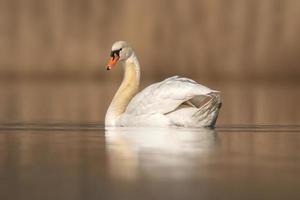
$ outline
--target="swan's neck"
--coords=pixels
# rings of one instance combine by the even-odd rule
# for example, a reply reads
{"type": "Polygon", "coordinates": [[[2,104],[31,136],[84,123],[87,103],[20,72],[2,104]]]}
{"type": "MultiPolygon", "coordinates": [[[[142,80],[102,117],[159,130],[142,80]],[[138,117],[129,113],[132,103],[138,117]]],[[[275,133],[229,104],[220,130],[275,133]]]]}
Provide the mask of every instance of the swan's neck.
{"type": "Polygon", "coordinates": [[[106,114],[105,121],[105,125],[108,126],[112,126],[116,125],[116,122],[122,113],[124,113],[128,104],[137,91],[139,86],[140,78],[140,66],[138,61],[134,53],[123,63],[124,73],[124,78],[111,103],[106,114]]]}

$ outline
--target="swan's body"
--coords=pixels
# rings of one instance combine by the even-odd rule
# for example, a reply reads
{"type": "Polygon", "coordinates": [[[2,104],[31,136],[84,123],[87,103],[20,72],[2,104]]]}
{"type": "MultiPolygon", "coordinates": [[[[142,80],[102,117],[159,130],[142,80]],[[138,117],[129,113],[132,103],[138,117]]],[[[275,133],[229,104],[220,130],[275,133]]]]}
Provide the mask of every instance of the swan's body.
{"type": "Polygon", "coordinates": [[[108,66],[109,70],[118,60],[122,61],[125,72],[123,81],[111,103],[106,114],[105,121],[105,126],[176,126],[193,127],[214,126],[216,121],[221,103],[219,92],[208,88],[199,84],[191,79],[175,76],[149,86],[137,94],[136,93],[138,89],[140,80],[140,66],[135,54],[129,45],[125,42],[115,42],[112,48],[111,60],[108,66]]]}

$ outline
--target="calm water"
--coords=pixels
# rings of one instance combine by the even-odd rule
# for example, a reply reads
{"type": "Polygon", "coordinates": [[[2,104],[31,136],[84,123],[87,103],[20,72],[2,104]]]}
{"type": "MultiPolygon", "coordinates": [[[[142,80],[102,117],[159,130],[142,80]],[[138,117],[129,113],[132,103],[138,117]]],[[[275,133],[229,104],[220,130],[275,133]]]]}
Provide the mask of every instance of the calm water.
{"type": "Polygon", "coordinates": [[[224,103],[215,129],[151,128],[118,128],[105,130],[102,124],[107,107],[119,83],[65,81],[51,82],[46,81],[12,82],[7,81],[0,84],[0,172],[0,199],[18,200],[53,199],[59,200],[94,199],[243,199],[300,199],[300,107],[300,86],[296,84],[287,84],[271,83],[267,84],[205,83],[211,87],[221,90],[224,103]]]}
{"type": "Polygon", "coordinates": [[[223,126],[216,129],[150,128],[117,128],[105,130],[102,126],[93,124],[71,124],[12,123],[0,125],[0,199],[89,199],[287,199],[299,199],[300,193],[299,187],[300,183],[300,126],[223,126]]]}

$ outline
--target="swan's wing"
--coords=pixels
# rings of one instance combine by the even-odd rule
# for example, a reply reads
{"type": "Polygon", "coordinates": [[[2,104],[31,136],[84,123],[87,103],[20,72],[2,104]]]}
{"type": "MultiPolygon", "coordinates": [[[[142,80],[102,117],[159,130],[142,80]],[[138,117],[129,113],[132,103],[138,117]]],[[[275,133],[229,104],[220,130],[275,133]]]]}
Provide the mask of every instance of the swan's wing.
{"type": "Polygon", "coordinates": [[[156,83],[149,86],[136,95],[129,103],[125,112],[126,114],[139,116],[138,115],[158,114],[156,113],[166,114],[175,110],[179,105],[196,96],[202,95],[207,96],[211,96],[208,94],[219,92],[210,89],[190,79],[182,77],[177,76],[173,76],[161,82],[156,83]]]}

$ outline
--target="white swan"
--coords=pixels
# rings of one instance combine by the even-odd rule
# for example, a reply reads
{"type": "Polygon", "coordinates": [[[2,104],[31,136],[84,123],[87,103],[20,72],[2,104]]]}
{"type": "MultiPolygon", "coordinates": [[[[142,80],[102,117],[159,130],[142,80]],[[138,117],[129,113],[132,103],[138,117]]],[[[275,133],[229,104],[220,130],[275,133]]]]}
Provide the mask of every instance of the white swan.
{"type": "Polygon", "coordinates": [[[214,126],[221,106],[221,100],[219,92],[208,88],[197,83],[191,79],[175,76],[166,79],[161,82],[156,83],[149,86],[137,94],[136,93],[138,89],[140,80],[140,65],[135,53],[126,41],[118,41],[113,44],[110,56],[110,60],[107,66],[107,70],[110,70],[118,61],[122,63],[125,71],[122,83],[115,95],[107,111],[105,119],[105,126],[172,126],[195,127],[214,126]]]}

